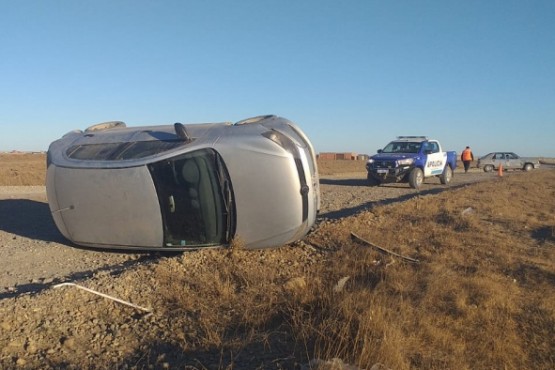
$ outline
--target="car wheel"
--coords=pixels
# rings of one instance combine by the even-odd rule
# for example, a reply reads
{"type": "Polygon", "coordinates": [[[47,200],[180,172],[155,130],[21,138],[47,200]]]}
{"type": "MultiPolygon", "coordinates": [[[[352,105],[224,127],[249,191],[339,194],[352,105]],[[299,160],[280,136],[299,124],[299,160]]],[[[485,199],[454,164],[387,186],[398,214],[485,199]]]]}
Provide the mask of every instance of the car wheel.
{"type": "Polygon", "coordinates": [[[483,169],[485,173],[486,172],[492,172],[494,168],[493,165],[485,165],[483,169]]]}
{"type": "Polygon", "coordinates": [[[367,177],[367,182],[368,186],[379,186],[381,183],[378,179],[374,178],[371,174],[368,174],[367,177]]]}
{"type": "Polygon", "coordinates": [[[453,174],[451,167],[448,165],[446,165],[443,172],[440,176],[440,182],[443,184],[449,184],[451,181],[453,174]]]}
{"type": "Polygon", "coordinates": [[[424,180],[424,176],[422,170],[419,168],[415,168],[410,172],[409,177],[409,184],[412,188],[417,189],[421,186],[424,180]]]}
{"type": "Polygon", "coordinates": [[[100,123],[90,126],[84,130],[88,133],[90,132],[97,131],[106,130],[114,128],[122,128],[127,127],[125,123],[121,121],[110,121],[106,122],[100,123]]]}
{"type": "Polygon", "coordinates": [[[524,165],[524,171],[530,171],[535,167],[530,163],[528,163],[524,165]]]}

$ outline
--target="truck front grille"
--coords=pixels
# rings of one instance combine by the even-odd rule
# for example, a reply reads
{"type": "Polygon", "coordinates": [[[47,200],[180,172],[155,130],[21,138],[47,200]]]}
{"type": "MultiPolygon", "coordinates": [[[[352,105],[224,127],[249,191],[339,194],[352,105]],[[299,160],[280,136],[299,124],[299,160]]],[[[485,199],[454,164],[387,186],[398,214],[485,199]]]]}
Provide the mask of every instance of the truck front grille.
{"type": "Polygon", "coordinates": [[[379,168],[395,168],[396,166],[396,162],[394,161],[388,160],[385,160],[381,161],[375,161],[374,163],[374,167],[379,168]]]}

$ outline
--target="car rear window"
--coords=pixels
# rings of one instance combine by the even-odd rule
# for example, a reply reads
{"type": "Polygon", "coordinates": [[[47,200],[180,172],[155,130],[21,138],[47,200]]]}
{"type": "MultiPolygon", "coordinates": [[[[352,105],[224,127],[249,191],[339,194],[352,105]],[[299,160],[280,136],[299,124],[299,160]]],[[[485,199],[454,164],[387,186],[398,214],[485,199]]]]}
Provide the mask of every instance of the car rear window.
{"type": "Polygon", "coordinates": [[[155,140],[153,141],[125,142],[113,143],[89,144],[75,145],[71,147],[66,151],[66,155],[71,159],[86,160],[125,160],[142,158],[154,155],[171,150],[188,143],[180,140],[155,140]]]}

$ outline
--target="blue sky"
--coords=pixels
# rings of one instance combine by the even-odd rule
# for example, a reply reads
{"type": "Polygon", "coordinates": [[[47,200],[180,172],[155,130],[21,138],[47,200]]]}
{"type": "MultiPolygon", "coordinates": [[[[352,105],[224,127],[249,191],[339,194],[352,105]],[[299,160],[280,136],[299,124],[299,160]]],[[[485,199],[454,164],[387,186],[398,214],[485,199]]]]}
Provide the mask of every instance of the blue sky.
{"type": "Polygon", "coordinates": [[[34,1],[0,0],[0,150],[47,150],[49,143],[71,130],[110,120],[123,120],[129,125],[232,121],[263,114],[275,114],[294,120],[309,136],[318,152],[352,152],[372,154],[398,135],[426,135],[439,139],[446,149],[459,151],[469,144],[477,155],[496,150],[511,150],[523,155],[555,156],[555,1],[394,1],[328,1],[258,0],[238,1],[154,1],[80,0],[34,1]]]}

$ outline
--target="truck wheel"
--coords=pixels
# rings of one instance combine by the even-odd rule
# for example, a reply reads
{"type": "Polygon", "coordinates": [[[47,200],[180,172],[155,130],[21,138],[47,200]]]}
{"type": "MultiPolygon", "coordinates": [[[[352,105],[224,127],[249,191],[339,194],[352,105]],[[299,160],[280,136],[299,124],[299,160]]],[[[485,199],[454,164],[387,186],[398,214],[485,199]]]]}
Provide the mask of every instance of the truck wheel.
{"type": "Polygon", "coordinates": [[[419,168],[413,168],[409,175],[409,184],[412,188],[417,189],[421,186],[424,180],[424,175],[421,169],[419,168]]]}
{"type": "Polygon", "coordinates": [[[483,169],[485,173],[486,172],[492,172],[494,168],[493,165],[485,165],[483,169]]]}
{"type": "Polygon", "coordinates": [[[378,186],[382,183],[377,179],[372,176],[373,175],[368,174],[367,177],[367,182],[368,186],[378,186]]]}
{"type": "Polygon", "coordinates": [[[451,181],[453,174],[451,167],[448,165],[446,165],[443,172],[439,177],[440,177],[440,182],[445,185],[445,184],[449,184],[451,181]]]}
{"type": "Polygon", "coordinates": [[[530,171],[535,167],[530,163],[526,163],[524,166],[524,171],[530,171]]]}

